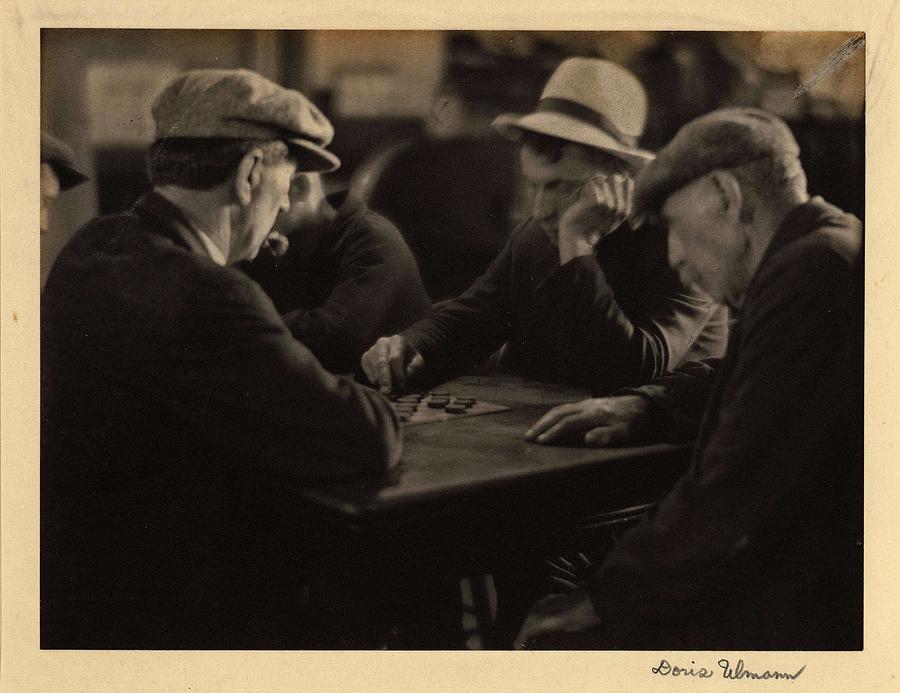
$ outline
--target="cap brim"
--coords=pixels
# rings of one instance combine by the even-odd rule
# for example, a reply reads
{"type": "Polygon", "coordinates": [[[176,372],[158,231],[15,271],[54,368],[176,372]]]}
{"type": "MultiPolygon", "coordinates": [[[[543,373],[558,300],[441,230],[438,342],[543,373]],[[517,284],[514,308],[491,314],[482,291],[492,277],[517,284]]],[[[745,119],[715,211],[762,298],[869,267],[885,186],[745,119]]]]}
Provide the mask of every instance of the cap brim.
{"type": "Polygon", "coordinates": [[[522,116],[517,114],[502,114],[493,121],[492,127],[505,138],[515,141],[520,141],[525,131],[546,135],[596,148],[609,153],[625,161],[636,168],[640,168],[655,157],[652,153],[638,148],[624,145],[602,130],[576,118],[563,114],[548,112],[538,112],[522,116]]]}
{"type": "Polygon", "coordinates": [[[73,167],[66,162],[58,160],[48,160],[47,162],[53,169],[59,181],[60,190],[64,191],[72,188],[88,180],[90,178],[73,167]]]}
{"type": "Polygon", "coordinates": [[[293,148],[295,157],[297,158],[298,170],[310,172],[330,172],[338,169],[341,164],[340,159],[331,152],[308,140],[302,139],[292,139],[287,142],[293,148]]]}

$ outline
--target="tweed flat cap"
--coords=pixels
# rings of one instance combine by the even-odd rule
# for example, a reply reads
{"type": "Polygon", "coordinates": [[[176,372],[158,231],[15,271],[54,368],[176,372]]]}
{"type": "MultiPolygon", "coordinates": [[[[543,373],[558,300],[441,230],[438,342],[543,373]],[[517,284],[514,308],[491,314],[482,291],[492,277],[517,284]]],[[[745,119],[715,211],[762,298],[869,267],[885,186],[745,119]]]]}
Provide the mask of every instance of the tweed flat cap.
{"type": "Polygon", "coordinates": [[[41,132],[41,163],[47,163],[52,167],[59,181],[60,190],[68,190],[90,179],[75,167],[75,159],[73,151],[67,144],[45,132],[41,132]]]}
{"type": "Polygon", "coordinates": [[[648,164],[637,176],[634,203],[636,213],[658,211],[668,196],[689,183],[716,169],[726,169],[766,158],[799,156],[799,146],[787,125],[780,119],[765,111],[752,108],[727,108],[714,111],[690,122],[681,128],[671,142],[658,152],[656,159],[648,164]]]}
{"type": "Polygon", "coordinates": [[[331,142],[334,133],[332,125],[317,107],[298,91],[285,88],[252,71],[244,69],[231,70],[203,69],[186,72],[175,79],[157,96],[152,109],[156,125],[156,139],[182,138],[280,139],[293,146],[298,158],[299,169],[307,171],[332,171],[340,166],[339,158],[324,148],[331,142]]]}

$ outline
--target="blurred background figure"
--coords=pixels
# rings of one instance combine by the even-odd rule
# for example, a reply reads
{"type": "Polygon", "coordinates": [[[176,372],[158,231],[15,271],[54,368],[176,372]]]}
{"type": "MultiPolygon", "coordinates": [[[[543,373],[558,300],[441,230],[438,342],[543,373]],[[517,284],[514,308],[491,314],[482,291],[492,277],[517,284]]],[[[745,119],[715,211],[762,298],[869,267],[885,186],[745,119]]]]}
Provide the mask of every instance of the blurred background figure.
{"type": "Polygon", "coordinates": [[[41,159],[40,182],[41,205],[40,210],[40,228],[42,233],[48,232],[53,206],[61,191],[66,191],[86,181],[88,177],[76,168],[74,152],[68,145],[46,132],[41,132],[41,159]]]}
{"type": "Polygon", "coordinates": [[[265,289],[295,337],[311,350],[325,367],[334,373],[352,373],[357,370],[361,354],[380,336],[404,329],[430,312],[431,304],[422,283],[415,259],[395,226],[352,195],[336,192],[326,198],[321,175],[313,173],[296,176],[291,184],[291,208],[279,216],[274,229],[287,240],[286,249],[264,247],[254,261],[243,265],[242,269],[265,289]]]}
{"type": "Polygon", "coordinates": [[[350,185],[359,198],[394,221],[403,233],[419,263],[428,293],[435,302],[459,296],[480,276],[504,246],[510,231],[528,216],[517,196],[517,149],[494,132],[489,125],[497,115],[514,103],[527,112],[555,64],[526,66],[522,57],[486,52],[476,36],[454,32],[446,38],[447,61],[417,136],[383,144],[357,168],[350,185]]]}

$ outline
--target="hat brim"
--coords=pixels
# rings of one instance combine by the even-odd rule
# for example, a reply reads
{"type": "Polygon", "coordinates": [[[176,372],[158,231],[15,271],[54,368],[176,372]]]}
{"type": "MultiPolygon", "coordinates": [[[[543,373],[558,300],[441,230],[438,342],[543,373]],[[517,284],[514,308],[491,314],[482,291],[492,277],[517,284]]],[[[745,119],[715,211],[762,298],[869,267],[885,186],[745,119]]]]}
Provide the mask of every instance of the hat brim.
{"type": "Polygon", "coordinates": [[[518,114],[502,114],[493,121],[492,127],[505,138],[519,142],[525,131],[546,135],[596,148],[609,153],[625,161],[637,169],[655,158],[651,152],[639,148],[626,146],[602,130],[576,118],[564,114],[549,112],[537,112],[522,116],[518,114]]]}
{"type": "Polygon", "coordinates": [[[69,163],[55,159],[51,159],[44,162],[50,165],[55,173],[59,181],[59,186],[62,191],[68,190],[80,184],[89,180],[88,176],[74,168],[69,163]]]}
{"type": "Polygon", "coordinates": [[[306,172],[329,172],[337,170],[341,164],[340,159],[331,152],[308,140],[295,138],[288,140],[288,144],[293,148],[295,157],[297,158],[298,170],[306,172]]]}

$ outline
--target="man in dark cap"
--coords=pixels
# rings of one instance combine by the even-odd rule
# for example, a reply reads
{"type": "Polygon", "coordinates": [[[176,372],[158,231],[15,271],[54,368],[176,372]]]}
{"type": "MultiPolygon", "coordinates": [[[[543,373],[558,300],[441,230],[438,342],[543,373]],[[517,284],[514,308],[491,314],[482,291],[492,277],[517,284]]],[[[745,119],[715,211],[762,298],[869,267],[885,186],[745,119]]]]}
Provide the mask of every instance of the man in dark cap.
{"type": "Polygon", "coordinates": [[[524,116],[503,115],[493,124],[501,134],[522,143],[519,162],[532,196],[532,216],[512,237],[486,272],[462,295],[398,335],[382,338],[363,356],[362,365],[369,380],[388,392],[428,381],[439,383],[488,358],[503,346],[500,369],[539,380],[569,383],[601,394],[622,386],[643,384],[689,359],[722,355],[726,338],[725,313],[702,295],[687,289],[665,262],[665,229],[646,226],[638,231],[628,227],[634,174],[653,157],[636,146],[646,117],[646,96],[638,80],[622,67],[603,59],[573,58],[562,62],[548,82],[535,112],[524,116]]]}
{"type": "Polygon", "coordinates": [[[291,187],[289,210],[279,215],[274,229],[290,242],[284,252],[261,252],[256,260],[241,267],[268,293],[293,334],[333,373],[354,373],[358,368],[361,355],[378,337],[404,329],[431,312],[431,302],[424,288],[415,259],[396,226],[350,194],[336,193],[326,197],[320,173],[310,173],[295,177],[291,187]]]}
{"type": "Polygon", "coordinates": [[[691,467],[653,513],[622,538],[601,564],[582,573],[583,588],[536,603],[518,639],[533,646],[674,649],[859,649],[862,645],[862,226],[858,219],[808,194],[796,142],[784,122],[757,109],[722,109],[688,123],[637,179],[637,207],[659,212],[669,225],[669,260],[682,277],[731,307],[738,317],[722,361],[690,364],[646,386],[613,397],[557,407],[536,423],[527,436],[542,444],[577,435],[589,446],[697,438],[691,467]]]}
{"type": "Polygon", "coordinates": [[[295,507],[297,486],[307,479],[383,474],[400,458],[400,426],[386,401],[375,392],[328,373],[288,329],[262,288],[229,265],[253,258],[269,235],[278,212],[289,208],[289,187],[297,172],[333,170],[339,160],[325,148],[333,137],[330,123],[306,97],[246,70],[196,70],[174,79],[153,103],[157,138],[151,149],[148,168],[153,189],[125,213],[93,220],[80,230],[57,258],[42,296],[42,388],[41,551],[42,646],[52,648],[277,648],[303,645],[299,588],[302,538],[295,507]]]}
{"type": "Polygon", "coordinates": [[[74,154],[71,148],[65,143],[46,132],[41,132],[41,158],[40,181],[41,200],[40,215],[40,232],[46,232],[49,228],[52,207],[60,192],[68,190],[88,180],[88,177],[76,168],[74,154]]]}

